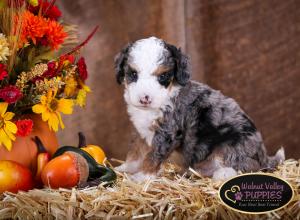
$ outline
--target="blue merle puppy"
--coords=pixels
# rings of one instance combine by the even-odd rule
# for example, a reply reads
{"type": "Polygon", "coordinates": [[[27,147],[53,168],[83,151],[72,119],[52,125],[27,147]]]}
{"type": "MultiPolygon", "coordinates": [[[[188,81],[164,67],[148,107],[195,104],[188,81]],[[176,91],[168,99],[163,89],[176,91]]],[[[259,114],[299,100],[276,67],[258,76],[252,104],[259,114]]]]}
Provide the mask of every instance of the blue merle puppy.
{"type": "Polygon", "coordinates": [[[178,48],[154,37],[150,37],[128,45],[118,54],[115,60],[117,82],[125,85],[124,96],[130,118],[134,125],[138,134],[132,143],[132,148],[128,153],[125,163],[116,168],[118,171],[132,173],[132,178],[140,182],[146,179],[155,177],[159,172],[161,164],[168,159],[173,152],[179,152],[182,157],[185,167],[192,167],[203,175],[217,179],[224,179],[236,175],[238,171],[246,172],[255,171],[265,168],[273,168],[285,159],[283,148],[279,150],[274,157],[267,156],[262,137],[252,121],[233,99],[228,97],[204,84],[190,80],[190,73],[188,59],[178,48]]]}

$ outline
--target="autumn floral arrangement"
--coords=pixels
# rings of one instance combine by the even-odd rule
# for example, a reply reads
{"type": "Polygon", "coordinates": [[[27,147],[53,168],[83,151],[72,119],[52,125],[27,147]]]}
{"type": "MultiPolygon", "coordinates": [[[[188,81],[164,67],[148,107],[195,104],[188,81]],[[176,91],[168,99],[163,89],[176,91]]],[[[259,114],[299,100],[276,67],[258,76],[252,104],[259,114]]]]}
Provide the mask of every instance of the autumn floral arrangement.
{"type": "Polygon", "coordinates": [[[76,27],[65,23],[61,19],[62,13],[55,4],[55,0],[2,0],[0,3],[0,148],[4,146],[8,150],[10,151],[17,136],[26,136],[30,134],[33,126],[33,122],[30,118],[26,118],[26,114],[37,114],[41,115],[43,121],[48,123],[50,129],[56,132],[60,128],[64,129],[64,124],[60,114],[72,114],[74,106],[84,107],[86,96],[90,91],[89,87],[85,83],[88,75],[84,57],[80,57],[79,51],[87,42],[95,32],[96,28],[84,42],[76,46],[76,27]]]}

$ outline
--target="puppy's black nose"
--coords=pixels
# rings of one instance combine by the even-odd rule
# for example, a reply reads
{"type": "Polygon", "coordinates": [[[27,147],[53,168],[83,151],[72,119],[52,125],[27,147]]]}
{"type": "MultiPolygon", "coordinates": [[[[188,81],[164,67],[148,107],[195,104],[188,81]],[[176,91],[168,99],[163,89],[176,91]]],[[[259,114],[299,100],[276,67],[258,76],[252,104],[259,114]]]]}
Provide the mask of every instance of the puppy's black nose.
{"type": "Polygon", "coordinates": [[[143,96],[145,97],[140,98],[140,103],[144,105],[148,105],[152,103],[150,102],[152,102],[150,97],[147,95],[143,96]]]}

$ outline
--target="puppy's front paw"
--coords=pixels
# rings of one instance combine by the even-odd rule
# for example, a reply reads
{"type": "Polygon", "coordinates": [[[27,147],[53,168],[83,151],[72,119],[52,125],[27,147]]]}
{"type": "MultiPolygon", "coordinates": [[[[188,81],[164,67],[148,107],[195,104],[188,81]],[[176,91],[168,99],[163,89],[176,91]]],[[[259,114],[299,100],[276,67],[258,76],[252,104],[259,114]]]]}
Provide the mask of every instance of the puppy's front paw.
{"type": "Polygon", "coordinates": [[[127,167],[125,163],[121,165],[114,168],[114,170],[118,171],[119,172],[127,172],[127,167]]]}
{"type": "Polygon", "coordinates": [[[221,168],[217,170],[213,173],[213,177],[211,177],[215,180],[226,180],[237,175],[237,171],[235,170],[231,167],[225,167],[221,168]]]}
{"type": "Polygon", "coordinates": [[[130,179],[138,183],[140,183],[153,179],[154,179],[158,176],[154,173],[147,173],[143,172],[139,172],[130,176],[130,179]]]}
{"type": "Polygon", "coordinates": [[[132,173],[136,173],[138,170],[140,163],[136,161],[134,162],[126,162],[119,166],[114,168],[116,171],[121,172],[132,173]]]}

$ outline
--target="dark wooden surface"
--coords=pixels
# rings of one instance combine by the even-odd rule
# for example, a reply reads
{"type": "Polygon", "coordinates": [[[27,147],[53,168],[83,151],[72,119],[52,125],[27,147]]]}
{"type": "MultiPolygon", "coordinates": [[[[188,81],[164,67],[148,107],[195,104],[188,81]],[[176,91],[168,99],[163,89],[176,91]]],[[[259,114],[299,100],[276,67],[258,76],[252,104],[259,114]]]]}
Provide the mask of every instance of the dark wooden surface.
{"type": "Polygon", "coordinates": [[[272,153],[281,146],[285,146],[288,157],[300,158],[300,0],[294,0],[166,0],[162,1],[154,0],[83,0],[79,1],[66,0],[58,2],[64,12],[65,20],[79,25],[82,40],[96,24],[100,24],[100,30],[92,41],[83,51],[88,61],[90,76],[88,83],[94,92],[89,96],[86,109],[76,111],[75,115],[64,117],[67,129],[59,133],[61,144],[76,144],[76,132],[80,130],[85,132],[89,142],[101,144],[110,157],[124,159],[127,149],[131,129],[122,95],[122,88],[115,83],[113,64],[113,57],[127,42],[154,35],[181,47],[191,58],[194,79],[207,83],[211,86],[236,99],[242,107],[253,119],[263,135],[268,151],[272,153]]]}

